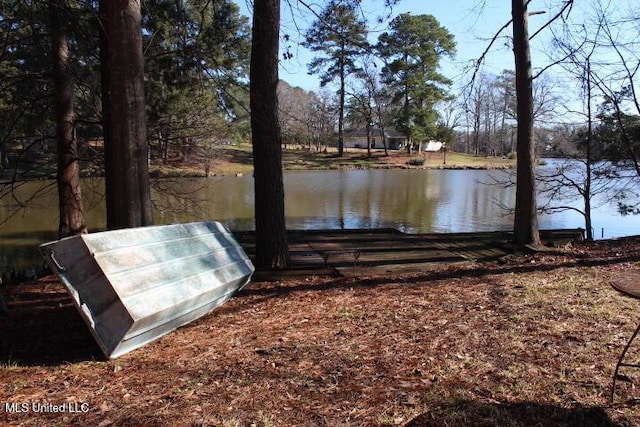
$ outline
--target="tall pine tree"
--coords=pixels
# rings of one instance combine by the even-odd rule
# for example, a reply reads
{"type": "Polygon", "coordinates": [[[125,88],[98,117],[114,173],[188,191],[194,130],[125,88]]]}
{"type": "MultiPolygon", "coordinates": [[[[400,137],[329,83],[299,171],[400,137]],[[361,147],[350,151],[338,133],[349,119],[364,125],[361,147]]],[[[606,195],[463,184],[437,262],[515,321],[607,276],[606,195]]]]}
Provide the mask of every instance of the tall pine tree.
{"type": "Polygon", "coordinates": [[[67,23],[68,8],[64,0],[50,0],[49,5],[50,26],[53,69],[53,78],[55,94],[55,107],[57,162],[57,180],[59,203],[59,236],[64,237],[87,232],[80,186],[80,164],[77,143],[74,130],[74,87],[71,73],[70,60],[70,46],[67,23]]]}
{"type": "Polygon", "coordinates": [[[284,186],[283,182],[281,134],[278,117],[278,100],[277,96],[280,7],[280,0],[254,0],[253,33],[251,55],[250,78],[250,92],[251,124],[253,145],[255,201],[256,255],[256,267],[260,269],[274,269],[286,267],[289,259],[284,203],[284,186]]]}
{"type": "Polygon", "coordinates": [[[367,29],[366,22],[357,14],[357,2],[346,0],[331,0],[305,35],[304,46],[319,54],[308,66],[309,72],[313,74],[319,74],[321,87],[337,79],[339,103],[338,126],[338,155],[342,157],[344,150],[343,132],[345,103],[345,92],[347,77],[358,70],[356,63],[359,56],[363,54],[367,46],[367,29]]]}
{"type": "Polygon", "coordinates": [[[407,13],[399,15],[390,24],[390,31],[381,34],[377,48],[386,65],[382,69],[383,80],[393,93],[394,103],[399,106],[396,121],[396,128],[407,135],[410,141],[434,136],[438,116],[434,107],[437,102],[446,98],[446,87],[452,83],[438,71],[439,63],[443,55],[453,55],[455,51],[455,43],[453,35],[445,28],[440,25],[436,18],[430,15],[412,15],[407,13]]]}
{"type": "Polygon", "coordinates": [[[105,137],[105,169],[107,216],[107,227],[111,229],[141,226],[153,224],[153,218],[148,161],[148,149],[146,137],[146,117],[144,93],[144,66],[142,45],[141,12],[140,2],[136,0],[116,1],[100,0],[101,24],[105,31],[101,51],[103,83],[103,106],[105,137]]]}

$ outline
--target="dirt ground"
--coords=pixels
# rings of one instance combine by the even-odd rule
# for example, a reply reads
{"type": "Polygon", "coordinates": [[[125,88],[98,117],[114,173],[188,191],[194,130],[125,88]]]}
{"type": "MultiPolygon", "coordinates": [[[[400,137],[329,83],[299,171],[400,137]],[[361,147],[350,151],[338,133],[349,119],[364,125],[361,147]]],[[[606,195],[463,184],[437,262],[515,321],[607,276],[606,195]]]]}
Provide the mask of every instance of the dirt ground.
{"type": "MultiPolygon", "coordinates": [[[[62,287],[52,276],[2,289],[10,316],[0,319],[0,424],[34,426],[386,426],[640,426],[639,385],[640,370],[622,368],[613,404],[608,401],[615,362],[639,320],[640,301],[623,296],[609,286],[613,279],[640,274],[640,237],[578,245],[558,253],[510,257],[486,264],[470,264],[403,276],[364,276],[356,278],[308,277],[282,282],[252,282],[229,302],[211,314],[117,360],[105,360],[62,287]]],[[[640,360],[640,347],[631,349],[628,358],[640,360]]]]}

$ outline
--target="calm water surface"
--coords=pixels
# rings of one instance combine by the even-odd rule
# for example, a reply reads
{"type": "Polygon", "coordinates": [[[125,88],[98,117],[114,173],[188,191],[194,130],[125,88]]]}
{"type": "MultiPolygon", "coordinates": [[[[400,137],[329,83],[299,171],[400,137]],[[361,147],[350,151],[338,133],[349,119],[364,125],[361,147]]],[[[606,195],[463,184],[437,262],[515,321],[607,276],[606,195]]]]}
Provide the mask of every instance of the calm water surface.
{"type": "MultiPolygon", "coordinates": [[[[511,230],[513,218],[501,206],[514,207],[515,189],[488,184],[496,180],[506,180],[510,171],[442,170],[355,170],[351,171],[312,171],[286,172],[285,179],[287,227],[291,229],[303,229],[392,227],[410,233],[511,230]]],[[[160,224],[210,219],[223,222],[231,229],[244,230],[253,229],[253,177],[247,175],[240,177],[216,177],[207,179],[169,180],[157,182],[153,195],[156,208],[155,221],[160,224]]],[[[19,270],[42,264],[35,248],[39,244],[56,238],[57,220],[57,199],[53,183],[31,182],[17,193],[19,200],[25,200],[39,189],[43,190],[27,207],[0,225],[0,272],[19,270]],[[44,191],[47,184],[52,191],[44,191]]],[[[592,212],[595,236],[608,238],[640,234],[640,218],[636,216],[621,216],[612,204],[596,203],[598,207],[592,212]]],[[[82,182],[90,232],[105,228],[103,181],[99,179],[88,179],[82,182]]],[[[564,212],[552,215],[540,215],[540,228],[571,228],[584,227],[584,221],[578,213],[564,212]]],[[[19,203],[14,200],[1,200],[0,205],[0,218],[6,219],[19,203]]]]}

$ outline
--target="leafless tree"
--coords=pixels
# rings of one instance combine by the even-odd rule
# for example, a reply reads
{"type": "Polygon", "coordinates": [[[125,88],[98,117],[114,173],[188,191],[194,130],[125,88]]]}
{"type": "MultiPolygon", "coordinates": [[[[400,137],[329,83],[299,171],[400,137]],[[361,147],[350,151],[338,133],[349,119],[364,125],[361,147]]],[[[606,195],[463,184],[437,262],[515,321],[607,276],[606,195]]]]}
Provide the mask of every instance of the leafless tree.
{"type": "Polygon", "coordinates": [[[306,146],[310,149],[312,141],[308,129],[308,125],[311,118],[316,100],[315,94],[306,91],[299,87],[293,87],[286,82],[281,80],[278,85],[278,94],[279,118],[283,141],[285,147],[289,144],[296,144],[300,146],[306,146]]]}
{"type": "MultiPolygon", "coordinates": [[[[617,199],[622,211],[636,211],[620,200],[634,192],[631,177],[640,175],[636,142],[626,119],[630,113],[640,114],[640,106],[637,95],[635,78],[640,65],[640,56],[638,52],[638,42],[632,33],[637,29],[634,13],[629,9],[597,0],[593,0],[579,22],[564,21],[559,30],[554,30],[554,60],[579,81],[586,104],[583,111],[571,109],[572,114],[583,117],[586,124],[583,140],[583,150],[580,154],[581,175],[575,171],[568,173],[555,172],[555,186],[563,184],[563,191],[573,190],[573,194],[579,194],[584,203],[580,211],[585,217],[587,237],[593,238],[590,214],[592,200],[596,195],[605,193],[607,204],[617,199]],[[601,105],[608,105],[618,128],[619,142],[626,150],[626,154],[622,154],[626,161],[612,163],[601,158],[595,146],[594,136],[595,128],[598,123],[593,106],[595,99],[601,99],[601,105]],[[569,175],[573,178],[569,181],[565,175],[569,175]]],[[[558,211],[557,206],[549,205],[558,211]]],[[[547,184],[547,188],[555,188],[547,184]]]]}
{"type": "Polygon", "coordinates": [[[337,112],[336,102],[333,95],[327,90],[322,90],[314,94],[312,104],[307,123],[307,131],[309,135],[310,142],[315,146],[316,151],[322,151],[324,146],[325,153],[331,139],[337,122],[337,112]]]}

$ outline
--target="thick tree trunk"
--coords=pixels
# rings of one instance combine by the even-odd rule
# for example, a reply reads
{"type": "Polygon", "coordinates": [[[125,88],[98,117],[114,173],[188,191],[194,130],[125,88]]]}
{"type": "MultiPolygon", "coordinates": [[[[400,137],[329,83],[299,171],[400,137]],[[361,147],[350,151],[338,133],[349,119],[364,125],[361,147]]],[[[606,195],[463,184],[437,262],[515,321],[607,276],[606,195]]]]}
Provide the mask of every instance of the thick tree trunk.
{"type": "Polygon", "coordinates": [[[107,213],[107,228],[112,229],[149,225],[153,223],[148,162],[148,147],[146,139],[146,119],[144,93],[144,68],[142,42],[140,2],[133,0],[102,0],[100,4],[102,23],[107,41],[102,46],[107,49],[102,55],[103,83],[107,86],[102,90],[106,100],[102,105],[107,108],[104,113],[105,141],[105,170],[107,213]]]}
{"type": "Polygon", "coordinates": [[[69,50],[68,37],[64,30],[62,13],[65,9],[65,0],[52,0],[49,5],[52,51],[54,88],[55,94],[57,154],[58,158],[57,167],[57,181],[59,201],[59,213],[60,217],[58,233],[60,238],[87,232],[81,193],[79,160],[77,152],[77,142],[74,136],[74,107],[73,103],[74,91],[69,65],[69,50]]]}
{"type": "Polygon", "coordinates": [[[253,32],[250,71],[250,99],[254,165],[256,246],[256,268],[261,269],[273,269],[285,267],[289,261],[289,257],[284,205],[284,195],[281,136],[278,118],[278,102],[277,97],[280,8],[280,0],[254,0],[253,32]]]}
{"type": "Polygon", "coordinates": [[[535,166],[535,147],[533,139],[533,106],[531,60],[529,45],[527,0],[512,0],[513,36],[516,78],[517,118],[517,172],[515,218],[514,223],[514,243],[521,245],[529,244],[534,245],[540,245],[536,199],[535,166]]]}

